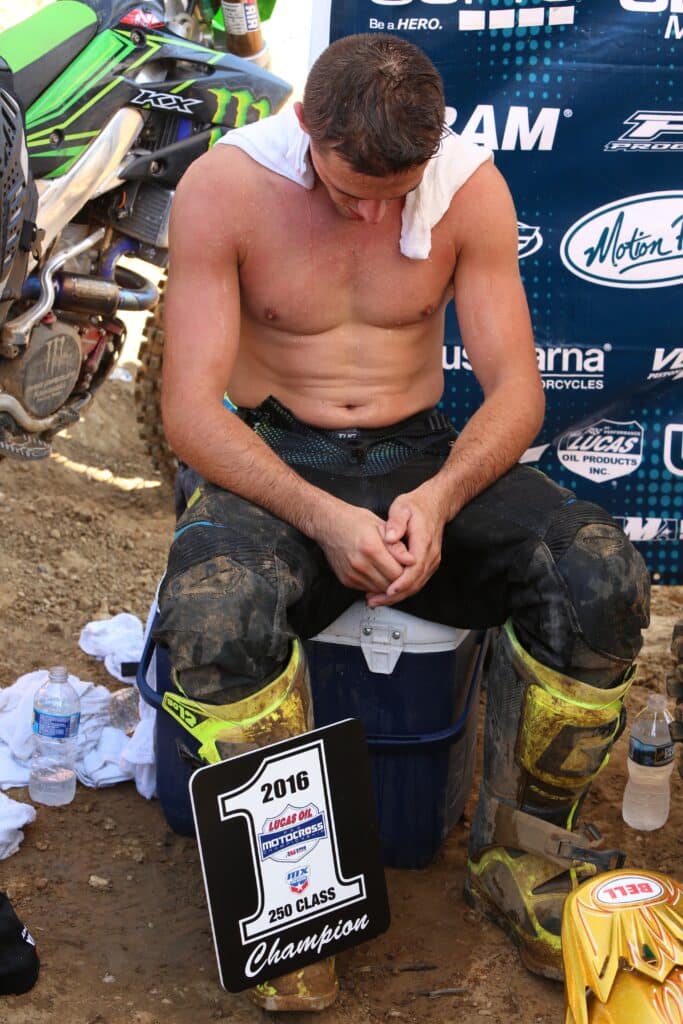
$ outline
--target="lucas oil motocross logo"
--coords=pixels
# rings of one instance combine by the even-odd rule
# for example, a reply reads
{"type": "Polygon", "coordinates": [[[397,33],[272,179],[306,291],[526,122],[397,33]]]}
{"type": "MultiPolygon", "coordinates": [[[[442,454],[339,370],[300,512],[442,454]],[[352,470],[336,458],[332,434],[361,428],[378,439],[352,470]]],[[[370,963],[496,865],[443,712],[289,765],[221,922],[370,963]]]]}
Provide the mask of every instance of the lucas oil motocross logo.
{"type": "Polygon", "coordinates": [[[270,859],[287,863],[294,863],[301,860],[315,848],[320,840],[327,837],[327,832],[324,815],[315,804],[310,803],[303,807],[295,807],[289,804],[275,816],[265,820],[258,838],[261,860],[270,859]]]}

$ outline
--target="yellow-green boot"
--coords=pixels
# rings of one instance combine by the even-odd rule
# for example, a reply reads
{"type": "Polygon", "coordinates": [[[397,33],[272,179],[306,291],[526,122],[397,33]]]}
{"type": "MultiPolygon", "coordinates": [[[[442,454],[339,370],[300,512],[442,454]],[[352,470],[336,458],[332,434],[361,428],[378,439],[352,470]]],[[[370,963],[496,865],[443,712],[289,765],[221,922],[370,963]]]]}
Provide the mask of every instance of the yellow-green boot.
{"type": "MultiPolygon", "coordinates": [[[[189,732],[199,744],[198,755],[205,763],[215,763],[234,755],[303,733],[313,728],[313,717],[310,684],[304,652],[300,643],[294,640],[290,661],[279,676],[253,695],[227,705],[211,705],[187,698],[180,690],[166,692],[163,699],[164,709],[189,732]]],[[[262,1008],[271,1011],[316,1011],[324,1009],[333,1003],[339,991],[333,957],[256,986],[247,993],[250,999],[262,1008]]]]}
{"type": "Polygon", "coordinates": [[[488,698],[485,733],[484,772],[479,801],[471,831],[465,893],[467,901],[503,927],[518,945],[522,962],[533,972],[555,979],[562,979],[560,931],[563,904],[567,894],[592,875],[620,866],[624,857],[619,851],[595,849],[601,837],[591,825],[574,832],[579,807],[591,783],[607,762],[612,745],[623,727],[622,704],[631,682],[633,670],[619,684],[603,690],[541,665],[520,646],[509,621],[501,632],[488,673],[488,698]]]}

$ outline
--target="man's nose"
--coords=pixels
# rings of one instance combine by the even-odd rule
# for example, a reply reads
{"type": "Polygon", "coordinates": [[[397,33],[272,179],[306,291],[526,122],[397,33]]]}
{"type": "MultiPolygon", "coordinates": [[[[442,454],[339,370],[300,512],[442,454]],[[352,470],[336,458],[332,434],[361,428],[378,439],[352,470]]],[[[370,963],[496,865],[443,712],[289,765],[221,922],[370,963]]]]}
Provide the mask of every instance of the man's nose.
{"type": "Polygon", "coordinates": [[[366,222],[372,224],[376,224],[380,222],[385,214],[387,206],[387,201],[383,200],[358,200],[356,208],[356,213],[366,222]]]}

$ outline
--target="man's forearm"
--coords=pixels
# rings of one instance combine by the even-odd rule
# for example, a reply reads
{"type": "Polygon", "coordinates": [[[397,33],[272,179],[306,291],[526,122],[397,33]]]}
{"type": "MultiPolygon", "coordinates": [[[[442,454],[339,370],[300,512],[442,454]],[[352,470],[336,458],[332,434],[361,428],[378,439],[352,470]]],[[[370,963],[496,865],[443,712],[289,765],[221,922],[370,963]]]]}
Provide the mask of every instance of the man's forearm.
{"type": "Polygon", "coordinates": [[[438,474],[427,483],[433,488],[435,498],[443,512],[444,522],[452,520],[461,508],[498,479],[513,466],[535,438],[542,424],[544,407],[543,394],[534,388],[520,390],[519,382],[511,382],[496,390],[482,405],[466,424],[453,446],[448,459],[438,474]]]}
{"type": "Polygon", "coordinates": [[[278,457],[258,436],[237,417],[221,407],[216,414],[207,412],[193,421],[191,430],[187,423],[174,424],[170,417],[164,420],[169,443],[178,456],[208,480],[266,509],[313,539],[319,539],[320,527],[333,514],[337,499],[307,482],[278,457]]]}

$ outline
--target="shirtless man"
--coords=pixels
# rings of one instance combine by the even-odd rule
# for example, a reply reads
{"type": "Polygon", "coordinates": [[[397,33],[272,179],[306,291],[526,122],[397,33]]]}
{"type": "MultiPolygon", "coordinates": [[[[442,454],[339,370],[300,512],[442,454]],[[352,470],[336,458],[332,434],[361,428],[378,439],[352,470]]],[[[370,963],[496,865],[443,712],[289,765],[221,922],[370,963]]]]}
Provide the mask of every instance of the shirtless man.
{"type": "MultiPolygon", "coordinates": [[[[466,896],[510,931],[527,966],[549,977],[561,977],[559,920],[572,864],[574,883],[616,862],[612,851],[598,853],[568,825],[618,733],[620,711],[647,616],[647,576],[641,559],[607,514],[517,462],[541,427],[544,405],[527,306],[518,268],[516,214],[505,181],[489,159],[460,140],[444,141],[442,80],[422,51],[395,36],[369,35],[341,39],[322,54],[310,72],[302,105],[242,133],[269,132],[284,155],[302,150],[302,180],[284,168],[268,168],[236,145],[219,145],[192,166],[179,186],[173,208],[163,378],[163,416],[168,442],[186,466],[178,480],[185,504],[160,595],[158,639],[169,647],[181,699],[198,702],[216,726],[199,753],[207,761],[302,730],[311,724],[300,639],[314,635],[358,598],[462,627],[504,626],[489,671],[484,782],[471,835],[466,896]],[[485,397],[459,436],[435,407],[443,391],[442,354],[445,308],[453,296],[464,346],[485,397]],[[430,200],[430,175],[461,161],[466,170],[430,233],[427,259],[410,258],[403,253],[406,212],[430,200]],[[237,410],[228,413],[223,401],[226,390],[237,410]]],[[[328,962],[254,988],[253,998],[267,1009],[320,1009],[334,999],[336,980],[328,962]]]]}

